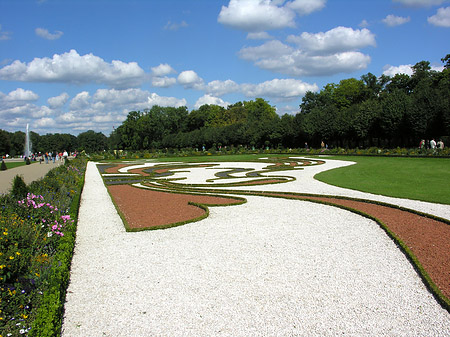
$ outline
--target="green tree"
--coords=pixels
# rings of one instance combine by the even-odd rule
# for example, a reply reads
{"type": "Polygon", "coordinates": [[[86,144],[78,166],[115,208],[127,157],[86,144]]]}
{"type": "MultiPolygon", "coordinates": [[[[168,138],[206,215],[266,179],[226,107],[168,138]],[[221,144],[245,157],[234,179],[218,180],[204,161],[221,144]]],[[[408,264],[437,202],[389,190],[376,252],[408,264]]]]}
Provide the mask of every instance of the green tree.
{"type": "Polygon", "coordinates": [[[79,134],[77,138],[78,140],[78,150],[82,151],[83,150],[89,153],[107,150],[108,148],[108,144],[106,136],[102,132],[97,132],[90,130],[79,134]]]}
{"type": "Polygon", "coordinates": [[[11,155],[11,137],[10,133],[4,130],[0,129],[0,155],[4,155],[9,154],[11,155]]]}

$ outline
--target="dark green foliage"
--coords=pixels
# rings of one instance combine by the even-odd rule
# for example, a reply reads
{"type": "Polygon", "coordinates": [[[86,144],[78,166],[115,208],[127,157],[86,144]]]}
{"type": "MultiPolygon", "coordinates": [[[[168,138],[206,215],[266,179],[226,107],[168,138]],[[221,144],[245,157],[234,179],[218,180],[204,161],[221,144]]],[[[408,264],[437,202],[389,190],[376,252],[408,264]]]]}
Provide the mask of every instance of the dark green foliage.
{"type": "Polygon", "coordinates": [[[11,190],[11,194],[14,198],[18,199],[22,199],[26,197],[28,192],[28,188],[22,176],[18,175],[16,175],[13,180],[12,188],[11,190]]]}

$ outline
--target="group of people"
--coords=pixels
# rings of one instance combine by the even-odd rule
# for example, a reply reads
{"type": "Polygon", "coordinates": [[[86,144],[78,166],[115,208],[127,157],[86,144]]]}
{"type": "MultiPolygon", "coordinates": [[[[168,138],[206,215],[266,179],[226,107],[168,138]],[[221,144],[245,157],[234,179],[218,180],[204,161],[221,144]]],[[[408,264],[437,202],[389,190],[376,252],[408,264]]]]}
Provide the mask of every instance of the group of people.
{"type": "Polygon", "coordinates": [[[438,142],[436,142],[435,139],[433,139],[425,141],[426,140],[422,139],[419,145],[419,148],[422,149],[440,149],[440,150],[444,149],[444,144],[441,138],[438,142]]]}
{"type": "Polygon", "coordinates": [[[62,161],[66,159],[68,156],[68,151],[60,152],[59,153],[55,151],[54,152],[50,152],[40,153],[38,155],[40,165],[44,160],[46,164],[47,164],[52,161],[54,163],[58,161],[62,161]]]}

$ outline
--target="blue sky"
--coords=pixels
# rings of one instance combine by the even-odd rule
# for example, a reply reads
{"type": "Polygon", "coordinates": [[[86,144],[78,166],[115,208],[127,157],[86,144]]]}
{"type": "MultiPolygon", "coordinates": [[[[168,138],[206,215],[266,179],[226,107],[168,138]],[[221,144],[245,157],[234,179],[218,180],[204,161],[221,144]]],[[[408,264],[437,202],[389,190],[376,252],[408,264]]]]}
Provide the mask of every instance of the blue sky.
{"type": "Polygon", "coordinates": [[[154,105],[169,106],[187,106],[190,111],[204,104],[226,105],[262,97],[277,108],[278,114],[296,114],[306,91],[319,91],[324,85],[368,73],[393,75],[400,72],[411,74],[410,66],[423,60],[428,61],[438,71],[442,69],[441,58],[449,54],[450,14],[450,1],[446,0],[148,0],[0,0],[0,128],[9,131],[24,131],[28,123],[31,130],[40,134],[53,133],[70,133],[75,135],[88,130],[110,134],[112,128],[120,125],[130,111],[148,109],[154,105]]]}

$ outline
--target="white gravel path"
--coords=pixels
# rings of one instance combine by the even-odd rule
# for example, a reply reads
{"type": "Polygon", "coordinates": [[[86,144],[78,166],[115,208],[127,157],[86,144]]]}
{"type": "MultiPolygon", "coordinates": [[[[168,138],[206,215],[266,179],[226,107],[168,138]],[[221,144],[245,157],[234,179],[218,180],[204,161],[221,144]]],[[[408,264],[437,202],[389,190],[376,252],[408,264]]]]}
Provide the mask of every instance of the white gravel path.
{"type": "Polygon", "coordinates": [[[246,204],[227,207],[211,207],[209,217],[201,221],[166,230],[126,233],[94,163],[90,162],[86,174],[86,181],[82,196],[75,251],[65,309],[63,337],[82,336],[335,336],[450,336],[450,314],[440,307],[425,287],[408,261],[376,223],[353,213],[328,206],[300,201],[248,196],[246,204]]]}

